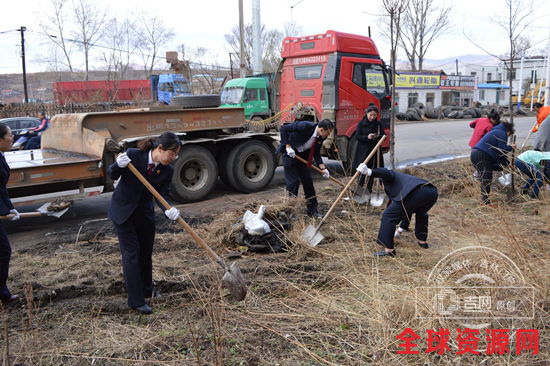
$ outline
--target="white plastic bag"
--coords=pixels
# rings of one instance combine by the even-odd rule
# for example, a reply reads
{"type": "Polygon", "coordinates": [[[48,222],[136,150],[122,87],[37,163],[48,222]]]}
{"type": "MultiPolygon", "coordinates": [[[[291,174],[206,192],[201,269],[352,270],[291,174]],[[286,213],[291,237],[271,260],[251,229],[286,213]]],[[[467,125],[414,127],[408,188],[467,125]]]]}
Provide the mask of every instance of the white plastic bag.
{"type": "Polygon", "coordinates": [[[503,185],[504,186],[508,186],[511,184],[511,180],[512,178],[511,173],[505,174],[503,171],[501,177],[498,178],[499,183],[503,185]]]}
{"type": "Polygon", "coordinates": [[[243,219],[244,223],[246,229],[250,235],[263,235],[270,232],[269,225],[262,218],[265,212],[265,206],[261,205],[259,209],[258,214],[252,213],[251,211],[247,210],[244,215],[243,219]]]}

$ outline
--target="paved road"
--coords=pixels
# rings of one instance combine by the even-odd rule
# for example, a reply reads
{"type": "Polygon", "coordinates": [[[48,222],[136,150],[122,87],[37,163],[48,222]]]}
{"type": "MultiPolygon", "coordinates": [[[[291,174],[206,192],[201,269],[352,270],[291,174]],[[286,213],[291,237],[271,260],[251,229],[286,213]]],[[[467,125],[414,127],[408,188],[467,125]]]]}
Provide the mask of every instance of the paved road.
{"type": "MultiPolygon", "coordinates": [[[[468,142],[473,131],[468,125],[471,120],[452,120],[446,121],[409,123],[400,123],[396,125],[396,164],[401,165],[414,164],[428,160],[469,154],[468,142]]],[[[44,217],[29,219],[24,219],[13,222],[4,221],[9,234],[36,229],[60,231],[64,225],[81,225],[88,220],[100,220],[105,219],[109,202],[111,197],[111,193],[76,200],[69,211],[59,219],[44,217]]],[[[515,118],[518,145],[521,146],[534,122],[534,117],[515,118]]],[[[229,197],[238,199],[239,194],[219,182],[210,199],[229,197]]],[[[271,186],[283,189],[285,181],[282,167],[278,167],[271,186]]],[[[328,160],[327,164],[331,170],[341,173],[341,167],[339,162],[328,160]]],[[[18,207],[19,212],[27,212],[35,210],[39,205],[18,207]]],[[[190,205],[179,205],[173,202],[175,206],[184,209],[190,205]]],[[[528,144],[534,143],[534,137],[531,138],[528,144]]],[[[389,159],[389,153],[385,157],[387,164],[389,159]]]]}

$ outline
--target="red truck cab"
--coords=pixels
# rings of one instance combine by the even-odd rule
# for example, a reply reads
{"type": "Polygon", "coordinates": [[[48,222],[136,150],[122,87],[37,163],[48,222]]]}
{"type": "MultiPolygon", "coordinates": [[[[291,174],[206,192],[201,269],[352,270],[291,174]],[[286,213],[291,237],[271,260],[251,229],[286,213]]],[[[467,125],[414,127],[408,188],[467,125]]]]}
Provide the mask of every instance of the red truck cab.
{"type": "MultiPolygon", "coordinates": [[[[356,142],[354,137],[357,124],[364,116],[369,103],[373,103],[380,109],[379,117],[389,137],[391,98],[389,70],[380,56],[372,38],[329,30],[323,34],[299,37],[288,37],[283,40],[281,55],[283,59],[279,88],[279,98],[281,110],[294,101],[299,101],[314,108],[318,120],[327,118],[334,122],[336,127],[333,137],[326,140],[324,156],[350,163],[355,150],[356,142]]],[[[389,150],[389,138],[383,144],[384,151],[389,150]]]]}

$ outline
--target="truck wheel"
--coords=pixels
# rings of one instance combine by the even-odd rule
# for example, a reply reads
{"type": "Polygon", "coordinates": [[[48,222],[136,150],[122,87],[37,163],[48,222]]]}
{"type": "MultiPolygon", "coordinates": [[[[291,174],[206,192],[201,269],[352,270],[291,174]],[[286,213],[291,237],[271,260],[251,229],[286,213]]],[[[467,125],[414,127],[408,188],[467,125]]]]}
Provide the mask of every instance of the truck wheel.
{"type": "Polygon", "coordinates": [[[250,193],[260,191],[269,185],[273,178],[276,166],[275,155],[268,145],[260,141],[249,140],[234,147],[229,154],[227,161],[226,170],[230,184],[235,189],[244,193],[250,193]]]}
{"type": "MultiPolygon", "coordinates": [[[[250,124],[250,126],[249,130],[254,132],[259,133],[267,132],[268,130],[269,129],[265,127],[265,124],[260,124],[258,125],[254,124],[250,124]]],[[[256,122],[264,121],[263,120],[263,118],[259,116],[255,116],[251,118],[251,121],[256,122]]]]}
{"type": "Polygon", "coordinates": [[[171,101],[171,105],[177,106],[181,106],[184,108],[193,108],[216,107],[220,107],[221,103],[220,95],[212,94],[207,95],[196,95],[176,96],[172,97],[171,101]]]}
{"type": "Polygon", "coordinates": [[[171,184],[171,194],[175,199],[184,203],[189,202],[195,202],[205,199],[214,188],[217,182],[218,170],[215,158],[208,150],[200,146],[182,147],[178,158],[174,163],[174,175],[171,184]]]}
{"type": "Polygon", "coordinates": [[[223,184],[232,189],[234,189],[229,179],[229,175],[227,169],[227,163],[229,154],[234,147],[236,143],[231,143],[230,145],[226,145],[220,153],[217,160],[218,164],[219,176],[223,184]]]}

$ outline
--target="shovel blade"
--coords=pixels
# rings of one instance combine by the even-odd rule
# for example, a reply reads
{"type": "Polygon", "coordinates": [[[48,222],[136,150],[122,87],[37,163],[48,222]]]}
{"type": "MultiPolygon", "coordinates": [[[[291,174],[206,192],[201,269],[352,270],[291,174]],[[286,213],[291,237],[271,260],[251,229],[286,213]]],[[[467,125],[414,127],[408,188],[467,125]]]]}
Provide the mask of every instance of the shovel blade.
{"type": "Polygon", "coordinates": [[[321,242],[324,237],[321,233],[318,227],[317,228],[313,226],[310,224],[302,234],[302,238],[311,246],[314,247],[321,242]]]}
{"type": "Polygon", "coordinates": [[[61,217],[63,214],[67,212],[70,206],[68,206],[65,208],[59,211],[48,211],[48,209],[47,208],[52,204],[50,203],[46,203],[35,210],[39,212],[43,215],[48,216],[53,216],[57,218],[61,217]]]}
{"type": "Polygon", "coordinates": [[[381,207],[384,202],[384,196],[379,194],[371,194],[370,199],[370,204],[375,207],[381,207]]]}
{"type": "Polygon", "coordinates": [[[364,204],[368,202],[370,197],[370,194],[365,194],[363,195],[354,195],[353,199],[355,203],[360,204],[364,204]]]}
{"type": "Polygon", "coordinates": [[[241,301],[245,299],[247,294],[247,290],[245,282],[240,269],[237,263],[233,262],[228,271],[224,275],[222,279],[222,283],[229,291],[232,298],[237,301],[241,301]]]}
{"type": "Polygon", "coordinates": [[[361,186],[358,186],[355,191],[353,197],[354,202],[360,204],[364,204],[369,201],[369,196],[370,196],[367,192],[366,188],[361,186]]]}

